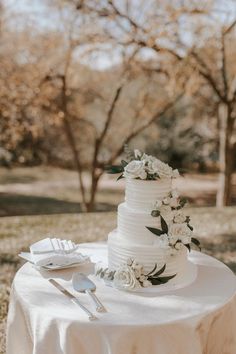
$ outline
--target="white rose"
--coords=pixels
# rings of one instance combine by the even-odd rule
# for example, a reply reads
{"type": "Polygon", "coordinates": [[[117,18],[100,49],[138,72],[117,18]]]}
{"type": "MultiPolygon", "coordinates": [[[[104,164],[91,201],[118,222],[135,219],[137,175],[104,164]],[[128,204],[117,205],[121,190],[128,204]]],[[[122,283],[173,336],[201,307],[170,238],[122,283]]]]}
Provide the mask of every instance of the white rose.
{"type": "Polygon", "coordinates": [[[157,173],[160,178],[171,178],[172,176],[172,168],[167,164],[157,159],[153,160],[148,166],[149,170],[153,172],[150,173],[157,173]]]}
{"type": "Polygon", "coordinates": [[[177,208],[179,206],[179,202],[177,198],[171,198],[170,202],[170,206],[174,208],[177,208]]]}
{"type": "Polygon", "coordinates": [[[132,268],[134,272],[137,279],[139,279],[142,274],[143,270],[143,266],[137,262],[135,260],[132,265],[132,268]]]}
{"type": "Polygon", "coordinates": [[[165,218],[169,219],[171,217],[172,213],[171,207],[168,205],[163,205],[159,208],[161,216],[165,219],[165,218]]]}
{"type": "Polygon", "coordinates": [[[181,211],[177,211],[175,214],[174,218],[174,222],[180,224],[185,222],[186,218],[186,217],[181,211]]]}
{"type": "Polygon", "coordinates": [[[114,286],[120,289],[129,290],[131,290],[137,287],[140,287],[140,284],[136,278],[135,274],[133,269],[127,265],[124,265],[117,269],[117,270],[115,273],[113,282],[114,286]]]}
{"type": "Polygon", "coordinates": [[[179,237],[177,236],[169,236],[169,243],[171,246],[176,244],[176,243],[179,239],[179,237]]]}
{"type": "Polygon", "coordinates": [[[128,258],[126,262],[128,266],[131,266],[133,263],[133,259],[132,258],[128,258]]]}
{"type": "Polygon", "coordinates": [[[175,178],[179,177],[179,175],[180,175],[178,170],[176,169],[174,169],[172,173],[172,177],[175,178]]]}
{"type": "Polygon", "coordinates": [[[139,279],[142,274],[141,271],[141,269],[137,268],[135,268],[134,271],[136,279],[139,279]]]}
{"type": "Polygon", "coordinates": [[[142,271],[143,267],[144,266],[140,264],[135,261],[134,260],[132,267],[132,268],[136,270],[136,269],[142,271]]]}
{"type": "Polygon", "coordinates": [[[169,239],[167,234],[162,234],[162,235],[158,237],[159,242],[160,242],[162,247],[167,247],[169,244],[169,239]]]}
{"type": "Polygon", "coordinates": [[[179,196],[178,190],[177,189],[173,189],[171,192],[172,198],[178,198],[179,196]]]}
{"type": "Polygon", "coordinates": [[[169,227],[169,236],[172,237],[177,238],[181,240],[183,236],[189,236],[191,235],[191,231],[188,227],[186,223],[179,224],[175,223],[169,227]]]}
{"type": "Polygon", "coordinates": [[[145,179],[146,177],[145,166],[143,161],[138,161],[134,160],[130,162],[129,162],[127,166],[124,169],[123,177],[124,175],[124,177],[133,178],[133,179],[138,178],[145,179]]]}
{"type": "Polygon", "coordinates": [[[144,161],[144,163],[148,163],[154,159],[155,158],[150,155],[148,155],[145,153],[144,152],[141,158],[142,161],[144,161]]]}
{"type": "Polygon", "coordinates": [[[147,174],[145,170],[144,170],[140,172],[139,177],[140,179],[145,180],[147,178],[147,174]]]}
{"type": "Polygon", "coordinates": [[[141,150],[135,149],[134,151],[134,155],[136,159],[137,159],[141,158],[142,154],[140,151],[141,150]]]}
{"type": "Polygon", "coordinates": [[[155,157],[151,156],[146,156],[145,161],[148,167],[148,169],[149,173],[153,173],[152,174],[157,172],[156,162],[160,160],[157,160],[155,157]]]}
{"type": "Polygon", "coordinates": [[[169,197],[167,197],[163,199],[163,203],[166,205],[169,205],[170,204],[171,198],[169,197]]]}
{"type": "Polygon", "coordinates": [[[142,285],[144,286],[142,287],[147,287],[152,286],[152,284],[149,280],[145,280],[146,281],[143,281],[142,285]]]}
{"type": "Polygon", "coordinates": [[[185,244],[190,244],[191,242],[191,236],[183,236],[181,239],[182,243],[185,244]]]}
{"type": "Polygon", "coordinates": [[[146,280],[146,276],[142,275],[141,275],[139,279],[139,281],[141,281],[142,282],[146,280]]]}
{"type": "Polygon", "coordinates": [[[181,242],[177,242],[175,245],[175,249],[178,250],[180,250],[182,247],[183,246],[181,242]]]}
{"type": "Polygon", "coordinates": [[[155,203],[154,208],[157,209],[161,207],[162,205],[162,201],[161,200],[157,200],[155,203]]]}

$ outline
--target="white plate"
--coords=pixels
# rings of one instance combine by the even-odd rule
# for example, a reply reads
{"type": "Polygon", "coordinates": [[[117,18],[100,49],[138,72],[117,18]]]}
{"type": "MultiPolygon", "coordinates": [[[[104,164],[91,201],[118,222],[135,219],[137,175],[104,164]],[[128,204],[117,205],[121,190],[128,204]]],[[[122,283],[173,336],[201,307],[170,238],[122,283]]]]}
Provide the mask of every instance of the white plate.
{"type": "Polygon", "coordinates": [[[86,264],[90,262],[89,258],[83,261],[73,263],[69,264],[59,265],[50,265],[40,266],[36,266],[32,260],[30,252],[22,252],[19,254],[19,258],[20,257],[34,265],[35,267],[39,269],[52,270],[57,270],[71,268],[86,264]]]}

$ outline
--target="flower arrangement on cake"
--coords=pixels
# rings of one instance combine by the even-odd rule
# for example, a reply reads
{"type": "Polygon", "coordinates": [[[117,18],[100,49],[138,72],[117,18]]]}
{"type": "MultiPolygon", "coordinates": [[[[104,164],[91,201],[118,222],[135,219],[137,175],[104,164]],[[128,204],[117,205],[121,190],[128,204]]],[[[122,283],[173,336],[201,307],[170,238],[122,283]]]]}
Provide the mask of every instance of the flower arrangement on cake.
{"type": "Polygon", "coordinates": [[[183,245],[187,247],[190,252],[191,248],[191,244],[193,244],[201,250],[200,243],[197,239],[193,237],[193,228],[190,224],[190,216],[186,215],[182,210],[187,202],[186,198],[180,198],[177,190],[172,190],[167,197],[162,200],[158,200],[155,205],[153,210],[151,212],[152,217],[160,217],[160,228],[155,228],[146,226],[149,231],[155,235],[159,237],[159,239],[164,245],[168,245],[173,248],[177,250],[181,249],[183,245]]]}
{"type": "Polygon", "coordinates": [[[176,178],[180,175],[177,169],[173,169],[167,164],[163,162],[155,157],[141,152],[136,148],[133,152],[130,151],[127,160],[122,160],[120,165],[114,165],[107,167],[107,172],[113,174],[122,173],[118,178],[118,180],[122,178],[128,178],[146,180],[153,180],[169,178],[176,178]]]}
{"type": "Polygon", "coordinates": [[[159,270],[156,263],[154,267],[149,273],[145,273],[143,266],[134,260],[130,258],[124,264],[120,266],[117,270],[111,271],[107,268],[103,268],[103,266],[99,264],[96,265],[95,275],[103,279],[106,283],[110,284],[112,282],[115,287],[119,289],[130,290],[139,288],[144,287],[149,287],[153,285],[158,285],[167,283],[168,281],[176,276],[176,274],[169,276],[160,276],[165,271],[166,265],[164,265],[159,270]]]}

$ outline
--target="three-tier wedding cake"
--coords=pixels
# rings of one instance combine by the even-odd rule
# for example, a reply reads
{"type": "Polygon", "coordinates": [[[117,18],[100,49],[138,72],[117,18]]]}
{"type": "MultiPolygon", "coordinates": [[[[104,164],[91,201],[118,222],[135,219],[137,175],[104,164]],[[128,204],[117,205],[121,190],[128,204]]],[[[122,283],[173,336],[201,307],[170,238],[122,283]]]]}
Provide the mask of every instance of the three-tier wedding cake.
{"type": "Polygon", "coordinates": [[[184,276],[187,265],[187,253],[191,248],[191,242],[199,247],[199,241],[192,237],[193,228],[190,224],[190,218],[182,210],[186,201],[179,197],[177,190],[172,189],[172,179],[179,176],[178,170],[174,170],[167,164],[154,157],[135,150],[127,162],[123,160],[121,166],[111,166],[109,173],[121,173],[120,178],[126,178],[125,201],[118,206],[118,219],[117,228],[108,235],[108,270],[98,270],[98,274],[107,279],[112,280],[117,287],[129,289],[137,287],[145,287],[162,284],[172,280],[176,284],[181,282],[184,276]]]}

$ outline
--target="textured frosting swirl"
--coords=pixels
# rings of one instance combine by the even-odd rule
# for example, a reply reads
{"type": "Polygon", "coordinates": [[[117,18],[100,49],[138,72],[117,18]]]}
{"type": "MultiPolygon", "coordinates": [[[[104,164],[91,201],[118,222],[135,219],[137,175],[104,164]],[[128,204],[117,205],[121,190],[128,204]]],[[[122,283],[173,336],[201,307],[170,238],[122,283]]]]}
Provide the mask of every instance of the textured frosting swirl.
{"type": "Polygon", "coordinates": [[[181,250],[175,251],[169,247],[164,249],[159,247],[159,245],[145,245],[135,244],[132,242],[124,242],[119,236],[116,229],[109,234],[108,239],[108,255],[109,269],[113,270],[117,269],[120,265],[125,263],[129,257],[130,258],[134,259],[139,263],[144,265],[145,271],[149,272],[153,267],[156,263],[160,267],[164,264],[166,264],[166,269],[164,275],[172,275],[177,273],[180,277],[186,267],[187,259],[187,249],[183,246],[181,250]]]}
{"type": "Polygon", "coordinates": [[[171,192],[172,182],[171,178],[161,180],[154,180],[146,181],[134,179],[126,178],[126,183],[125,200],[129,208],[142,211],[151,212],[156,201],[161,200],[171,192]]]}

